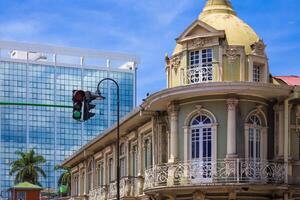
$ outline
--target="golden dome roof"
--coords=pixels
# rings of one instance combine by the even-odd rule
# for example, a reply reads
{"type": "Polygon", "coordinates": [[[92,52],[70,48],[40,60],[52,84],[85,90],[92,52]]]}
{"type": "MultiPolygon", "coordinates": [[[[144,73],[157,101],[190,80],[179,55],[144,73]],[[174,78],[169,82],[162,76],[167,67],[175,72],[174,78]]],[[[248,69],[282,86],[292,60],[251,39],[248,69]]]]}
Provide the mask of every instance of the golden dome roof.
{"type": "MultiPolygon", "coordinates": [[[[199,15],[199,19],[217,30],[224,30],[225,32],[227,41],[229,45],[238,45],[245,46],[246,54],[251,54],[251,45],[259,41],[259,38],[252,28],[239,18],[237,17],[235,12],[231,4],[230,0],[208,0],[201,14],[199,15]]],[[[173,54],[180,53],[182,45],[177,44],[173,54]]]]}

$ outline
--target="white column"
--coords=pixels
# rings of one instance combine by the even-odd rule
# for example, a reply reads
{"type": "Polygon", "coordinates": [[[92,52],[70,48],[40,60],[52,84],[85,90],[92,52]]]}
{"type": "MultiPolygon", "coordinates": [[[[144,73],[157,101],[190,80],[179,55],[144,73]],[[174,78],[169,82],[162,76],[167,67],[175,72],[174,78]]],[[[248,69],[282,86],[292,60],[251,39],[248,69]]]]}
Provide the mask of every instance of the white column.
{"type": "Polygon", "coordinates": [[[82,194],[87,195],[88,194],[87,187],[87,161],[85,161],[84,176],[84,188],[83,189],[84,193],[82,194]]]}
{"type": "Polygon", "coordinates": [[[184,162],[187,163],[189,161],[190,157],[189,153],[190,147],[189,132],[189,128],[190,127],[186,126],[184,128],[184,162]]]}
{"type": "Polygon", "coordinates": [[[179,106],[173,103],[169,106],[168,111],[168,112],[170,120],[170,154],[169,163],[173,163],[177,161],[178,159],[178,116],[179,106]]]}
{"type": "Polygon", "coordinates": [[[227,158],[235,158],[237,157],[236,144],[236,107],[238,103],[238,100],[233,98],[234,99],[228,99],[227,101],[228,109],[227,128],[227,158]]]}

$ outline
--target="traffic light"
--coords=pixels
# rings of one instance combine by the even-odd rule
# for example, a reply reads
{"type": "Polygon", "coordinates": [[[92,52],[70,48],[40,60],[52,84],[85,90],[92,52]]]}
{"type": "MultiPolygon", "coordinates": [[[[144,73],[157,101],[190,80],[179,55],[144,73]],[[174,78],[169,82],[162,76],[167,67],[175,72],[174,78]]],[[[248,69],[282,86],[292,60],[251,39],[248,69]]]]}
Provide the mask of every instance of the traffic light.
{"type": "Polygon", "coordinates": [[[81,90],[73,90],[73,119],[74,119],[78,121],[82,120],[84,104],[85,96],[85,92],[81,90]]]}
{"type": "Polygon", "coordinates": [[[91,91],[86,91],[85,94],[84,106],[83,117],[83,121],[85,121],[93,117],[94,115],[95,117],[95,113],[94,113],[90,111],[96,107],[96,105],[92,104],[91,104],[93,100],[98,99],[96,98],[100,98],[98,97],[100,96],[95,93],[89,92],[91,91]]]}

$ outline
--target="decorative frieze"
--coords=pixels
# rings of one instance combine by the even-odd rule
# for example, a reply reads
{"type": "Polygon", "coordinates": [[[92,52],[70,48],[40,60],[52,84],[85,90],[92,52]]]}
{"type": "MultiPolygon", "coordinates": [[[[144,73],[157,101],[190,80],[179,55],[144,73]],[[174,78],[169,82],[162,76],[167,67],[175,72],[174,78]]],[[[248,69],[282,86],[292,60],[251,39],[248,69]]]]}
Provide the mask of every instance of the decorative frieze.
{"type": "Polygon", "coordinates": [[[218,45],[218,38],[214,37],[210,37],[208,38],[198,38],[194,39],[189,42],[189,48],[191,49],[196,48],[200,48],[208,46],[211,46],[218,45]]]}

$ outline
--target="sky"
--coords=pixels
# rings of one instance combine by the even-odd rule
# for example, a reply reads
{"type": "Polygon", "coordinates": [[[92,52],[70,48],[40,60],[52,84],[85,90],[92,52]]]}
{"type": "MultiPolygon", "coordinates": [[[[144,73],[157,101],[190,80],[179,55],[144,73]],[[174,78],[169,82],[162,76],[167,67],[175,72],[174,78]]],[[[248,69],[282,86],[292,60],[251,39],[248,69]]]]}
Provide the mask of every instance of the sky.
{"type": "MultiPolygon", "coordinates": [[[[0,40],[7,40],[65,46],[122,52],[138,55],[141,61],[138,70],[138,103],[145,97],[147,93],[151,94],[165,88],[166,84],[164,58],[166,53],[171,54],[175,46],[175,39],[197,18],[207,0],[0,0],[0,40]]],[[[269,60],[270,70],[273,75],[300,75],[300,0],[232,0],[235,9],[240,17],[252,27],[267,45],[267,52],[269,60]]]]}

